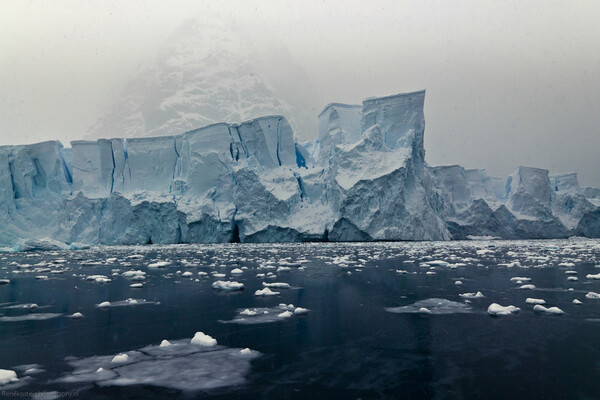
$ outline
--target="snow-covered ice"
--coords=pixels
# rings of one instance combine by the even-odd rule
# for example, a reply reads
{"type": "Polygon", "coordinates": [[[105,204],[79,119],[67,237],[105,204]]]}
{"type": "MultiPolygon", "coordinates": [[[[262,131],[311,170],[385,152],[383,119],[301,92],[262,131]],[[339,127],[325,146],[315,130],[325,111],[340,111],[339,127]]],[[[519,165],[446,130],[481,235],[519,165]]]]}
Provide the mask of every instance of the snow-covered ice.
{"type": "Polygon", "coordinates": [[[518,313],[520,310],[520,308],[511,305],[507,306],[502,306],[496,303],[493,303],[488,307],[487,312],[491,315],[509,315],[518,313]]]}

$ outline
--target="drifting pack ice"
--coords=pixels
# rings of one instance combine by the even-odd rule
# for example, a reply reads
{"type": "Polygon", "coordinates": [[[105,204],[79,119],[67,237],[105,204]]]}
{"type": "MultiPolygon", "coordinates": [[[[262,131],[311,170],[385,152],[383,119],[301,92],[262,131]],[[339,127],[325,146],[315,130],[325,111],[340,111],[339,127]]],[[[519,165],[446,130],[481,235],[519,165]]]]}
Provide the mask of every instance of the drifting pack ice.
{"type": "Polygon", "coordinates": [[[487,176],[483,170],[466,170],[459,166],[430,167],[425,163],[423,110],[425,91],[366,99],[362,105],[328,104],[318,117],[319,135],[313,142],[298,144],[285,116],[267,116],[236,124],[218,123],[178,135],[145,138],[75,141],[66,149],[57,140],[29,145],[0,147],[0,246],[13,246],[44,238],[62,243],[111,244],[249,242],[412,240],[446,240],[476,237],[519,238],[560,238],[576,235],[600,238],[600,189],[578,187],[576,174],[549,175],[547,170],[518,166],[507,180],[487,176]]]}

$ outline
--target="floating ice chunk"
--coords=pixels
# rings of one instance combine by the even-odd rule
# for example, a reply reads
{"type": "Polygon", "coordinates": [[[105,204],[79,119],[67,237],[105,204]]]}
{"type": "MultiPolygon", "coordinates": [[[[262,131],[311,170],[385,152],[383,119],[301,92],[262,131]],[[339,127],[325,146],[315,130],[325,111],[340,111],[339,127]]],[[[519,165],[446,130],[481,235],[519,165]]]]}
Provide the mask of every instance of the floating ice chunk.
{"type": "Polygon", "coordinates": [[[243,357],[244,356],[252,355],[252,350],[248,349],[250,348],[245,348],[241,350],[240,349],[240,353],[243,357]]]}
{"type": "Polygon", "coordinates": [[[395,272],[399,274],[407,274],[409,273],[405,270],[400,270],[396,269],[395,272]]]}
{"type": "Polygon", "coordinates": [[[580,305],[583,303],[579,300],[577,299],[574,299],[573,302],[573,304],[580,305]]]}
{"type": "Polygon", "coordinates": [[[421,300],[406,306],[384,308],[386,311],[394,313],[420,313],[422,308],[424,308],[431,312],[431,314],[443,314],[464,313],[468,313],[472,312],[471,308],[466,304],[438,298],[431,298],[429,299],[421,300]]]}
{"type": "Polygon", "coordinates": [[[0,369],[0,386],[7,385],[5,384],[16,382],[19,380],[15,371],[10,370],[0,369]]]}
{"type": "Polygon", "coordinates": [[[165,267],[171,265],[171,262],[169,261],[159,261],[157,262],[148,264],[148,268],[158,268],[165,267]]]}
{"type": "Polygon", "coordinates": [[[144,257],[143,255],[139,254],[133,254],[135,255],[131,255],[126,258],[128,259],[143,259],[144,257]]]}
{"type": "Polygon", "coordinates": [[[431,266],[447,266],[449,263],[445,261],[441,260],[434,260],[425,262],[431,266]]]}
{"type": "Polygon", "coordinates": [[[463,282],[459,280],[458,280],[454,282],[456,286],[457,285],[458,286],[463,285],[463,282]]]}
{"type": "Polygon", "coordinates": [[[281,267],[278,267],[276,271],[279,272],[290,272],[291,270],[291,268],[289,267],[279,266],[281,267]]]}
{"type": "Polygon", "coordinates": [[[132,305],[138,304],[138,301],[135,299],[129,298],[125,301],[129,304],[133,304],[132,305]]]}
{"type": "Polygon", "coordinates": [[[125,363],[129,361],[129,357],[127,354],[123,353],[120,354],[115,356],[114,356],[111,362],[112,363],[125,363]]]}
{"type": "Polygon", "coordinates": [[[530,282],[531,280],[531,278],[525,277],[512,277],[510,280],[513,282],[530,282]]]}
{"type": "Polygon", "coordinates": [[[31,314],[11,317],[5,316],[0,317],[0,322],[11,322],[32,321],[37,321],[46,320],[58,317],[63,314],[57,313],[33,313],[31,314]]]}
{"type": "Polygon", "coordinates": [[[298,307],[294,309],[294,314],[299,315],[307,314],[308,313],[308,309],[300,307],[298,307]]]}
{"type": "Polygon", "coordinates": [[[429,310],[429,309],[425,307],[421,307],[419,310],[420,313],[429,314],[433,313],[429,310]]]}
{"type": "Polygon", "coordinates": [[[104,301],[106,302],[101,302],[101,303],[97,305],[97,307],[102,308],[106,308],[111,306],[111,303],[108,301],[104,301]]]}
{"type": "Polygon", "coordinates": [[[162,340],[159,346],[160,347],[167,347],[171,346],[171,344],[168,340],[164,339],[166,340],[162,340]]]}
{"type": "Polygon", "coordinates": [[[216,278],[225,278],[226,276],[226,274],[222,273],[213,272],[211,275],[216,278]]]}
{"type": "Polygon", "coordinates": [[[117,261],[117,258],[116,257],[112,257],[112,258],[105,259],[107,260],[104,262],[109,263],[113,263],[117,261]]]}
{"type": "Polygon", "coordinates": [[[281,292],[272,291],[269,287],[265,287],[264,289],[258,290],[255,291],[255,296],[264,296],[279,295],[280,293],[281,292]]]}
{"type": "Polygon", "coordinates": [[[586,298],[591,299],[600,299],[600,294],[595,292],[589,292],[586,294],[586,298]]]}
{"type": "Polygon", "coordinates": [[[203,271],[199,271],[197,274],[202,277],[205,277],[209,275],[207,273],[203,271]]]}
{"type": "Polygon", "coordinates": [[[133,288],[142,288],[143,286],[143,284],[141,283],[133,283],[135,284],[130,284],[130,287],[133,288]]]}
{"type": "Polygon", "coordinates": [[[292,313],[289,311],[285,311],[277,315],[278,318],[288,318],[292,316],[292,313]]]}
{"type": "Polygon", "coordinates": [[[566,273],[564,274],[571,275],[577,275],[577,271],[572,270],[568,270],[564,272],[566,273]]]}
{"type": "Polygon", "coordinates": [[[35,277],[35,279],[40,280],[48,280],[48,276],[43,275],[39,275],[35,277]]]}
{"type": "Polygon", "coordinates": [[[566,278],[568,279],[566,280],[571,281],[578,281],[578,278],[574,276],[570,276],[566,278]]]}
{"type": "Polygon", "coordinates": [[[522,285],[518,288],[520,289],[527,290],[532,290],[536,288],[535,285],[531,284],[524,284],[526,285],[522,285]]]}
{"type": "Polygon", "coordinates": [[[122,276],[128,278],[130,278],[138,276],[145,276],[146,274],[146,272],[139,270],[130,270],[122,273],[122,276]]]}
{"type": "Polygon", "coordinates": [[[509,315],[518,313],[520,310],[520,308],[510,305],[505,307],[500,305],[496,303],[492,303],[488,308],[487,312],[491,315],[509,315]]]}
{"type": "Polygon", "coordinates": [[[547,308],[540,304],[536,304],[533,309],[536,312],[548,314],[561,315],[565,313],[558,307],[553,307],[547,308]]]}
{"type": "Polygon", "coordinates": [[[217,345],[217,340],[208,335],[207,335],[202,332],[196,332],[194,336],[191,340],[192,344],[204,346],[208,347],[212,347],[217,345]]]}
{"type": "Polygon", "coordinates": [[[194,274],[192,272],[188,271],[185,272],[180,276],[185,277],[190,277],[194,274]]]}
{"type": "Polygon", "coordinates": [[[479,298],[483,298],[485,296],[479,291],[475,293],[467,293],[459,294],[459,296],[464,298],[471,299],[479,298]]]}
{"type": "Polygon", "coordinates": [[[32,304],[27,304],[23,305],[23,308],[31,310],[34,310],[38,308],[38,305],[35,303],[30,303],[32,304]]]}
{"type": "Polygon", "coordinates": [[[76,312],[70,316],[72,317],[70,318],[77,319],[83,318],[83,314],[79,312],[76,312]]]}
{"type": "Polygon", "coordinates": [[[239,313],[242,315],[252,316],[257,315],[257,312],[254,310],[253,310],[246,309],[239,313]]]}
{"type": "Polygon", "coordinates": [[[574,267],[575,265],[574,263],[568,262],[562,262],[564,263],[559,263],[558,266],[561,267],[574,267]]]}
{"type": "Polygon", "coordinates": [[[236,268],[230,271],[231,274],[243,274],[243,270],[239,268],[236,268]]]}
{"type": "Polygon", "coordinates": [[[264,282],[261,284],[265,287],[270,288],[278,288],[280,289],[291,288],[290,284],[283,282],[278,282],[268,283],[264,282]]]}
{"type": "Polygon", "coordinates": [[[596,274],[587,274],[586,277],[587,279],[600,280],[600,273],[596,274]]]}
{"type": "Polygon", "coordinates": [[[526,303],[531,304],[546,304],[546,301],[542,299],[531,298],[527,298],[526,301],[526,303]]]}
{"type": "Polygon", "coordinates": [[[0,279],[0,285],[6,285],[10,283],[10,280],[8,279],[0,279]]]}
{"type": "Polygon", "coordinates": [[[213,281],[212,288],[220,290],[231,291],[241,290],[244,288],[244,284],[234,281],[223,281],[219,280],[214,282],[213,281]]]}
{"type": "Polygon", "coordinates": [[[426,275],[434,275],[437,273],[434,271],[428,271],[427,270],[426,275]]]}

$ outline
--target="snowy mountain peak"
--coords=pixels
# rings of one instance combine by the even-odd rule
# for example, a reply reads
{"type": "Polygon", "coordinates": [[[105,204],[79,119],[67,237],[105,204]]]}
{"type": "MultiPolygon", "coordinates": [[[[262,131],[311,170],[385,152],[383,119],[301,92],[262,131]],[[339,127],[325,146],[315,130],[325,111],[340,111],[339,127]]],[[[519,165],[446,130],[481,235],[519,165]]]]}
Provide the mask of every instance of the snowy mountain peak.
{"type": "MultiPolygon", "coordinates": [[[[264,67],[268,63],[282,61],[278,67],[292,75],[300,69],[288,54],[265,54],[257,51],[252,42],[252,35],[242,29],[230,18],[205,18],[188,19],[164,44],[153,63],[142,67],[125,89],[124,94],[114,105],[110,111],[88,130],[89,139],[105,137],[136,137],[174,135],[219,122],[240,122],[265,115],[278,114],[286,115],[295,131],[311,137],[316,127],[306,105],[307,101],[289,96],[289,88],[282,88],[281,77],[264,67]]],[[[300,86],[306,82],[297,82],[300,86]]]]}

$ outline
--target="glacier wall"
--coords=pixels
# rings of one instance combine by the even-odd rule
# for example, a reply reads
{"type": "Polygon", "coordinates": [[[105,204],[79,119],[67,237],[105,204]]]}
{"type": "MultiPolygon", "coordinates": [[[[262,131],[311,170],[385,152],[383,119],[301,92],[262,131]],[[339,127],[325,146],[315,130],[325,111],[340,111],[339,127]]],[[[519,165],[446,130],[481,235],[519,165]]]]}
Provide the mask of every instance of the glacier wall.
{"type": "Polygon", "coordinates": [[[438,240],[461,239],[477,236],[508,238],[555,238],[573,235],[600,237],[600,189],[579,187],[575,174],[549,175],[548,170],[518,166],[506,180],[488,176],[483,169],[465,169],[458,165],[429,167],[424,159],[424,91],[367,99],[361,105],[329,104],[319,115],[319,134],[312,143],[298,144],[288,122],[284,116],[267,116],[236,124],[218,123],[173,136],[126,139],[119,138],[72,142],[69,150],[56,141],[23,146],[0,146],[0,246],[11,246],[22,240],[49,238],[67,243],[112,244],[235,242],[396,240],[438,240]]]}

